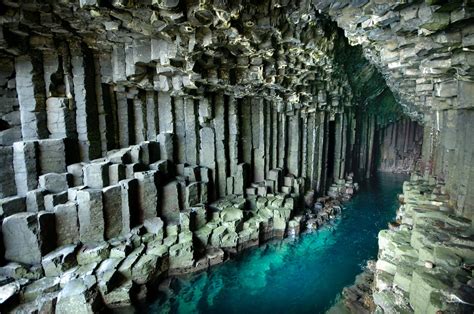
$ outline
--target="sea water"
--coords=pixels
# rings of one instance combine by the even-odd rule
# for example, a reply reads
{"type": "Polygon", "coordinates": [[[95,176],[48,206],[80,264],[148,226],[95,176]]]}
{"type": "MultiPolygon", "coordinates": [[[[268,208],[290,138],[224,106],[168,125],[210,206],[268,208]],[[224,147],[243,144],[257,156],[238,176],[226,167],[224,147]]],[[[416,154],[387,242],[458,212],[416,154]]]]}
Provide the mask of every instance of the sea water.
{"type": "Polygon", "coordinates": [[[172,281],[170,294],[160,296],[152,303],[141,309],[149,313],[273,313],[324,313],[337,301],[344,287],[352,284],[357,274],[361,272],[367,260],[377,258],[377,234],[382,229],[387,228],[387,223],[394,219],[398,205],[397,194],[401,192],[402,182],[408,178],[402,175],[381,174],[360,184],[361,188],[352,200],[344,204],[344,210],[340,216],[314,233],[302,235],[298,238],[269,243],[243,252],[234,259],[201,273],[172,281]]]}

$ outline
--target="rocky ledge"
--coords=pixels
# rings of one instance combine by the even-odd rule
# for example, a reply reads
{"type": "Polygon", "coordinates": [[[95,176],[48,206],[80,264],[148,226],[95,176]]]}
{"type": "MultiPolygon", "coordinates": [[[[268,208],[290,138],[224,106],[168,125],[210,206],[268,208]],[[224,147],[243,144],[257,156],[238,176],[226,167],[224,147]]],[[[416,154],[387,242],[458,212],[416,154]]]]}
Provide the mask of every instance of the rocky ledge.
{"type": "MultiPolygon", "coordinates": [[[[151,295],[149,288],[169,276],[201,271],[220,263],[242,250],[263,243],[268,240],[298,235],[302,232],[316,229],[341,211],[340,200],[347,200],[358,187],[349,176],[346,180],[339,180],[330,187],[330,196],[319,198],[315,201],[313,195],[307,194],[304,199],[307,204],[315,204],[310,208],[303,205],[303,196],[297,193],[260,193],[257,186],[248,187],[245,198],[241,195],[230,195],[207,206],[180,214],[179,224],[166,224],[158,217],[147,219],[144,223],[133,228],[126,234],[103,241],[85,243],[81,242],[63,245],[41,257],[43,251],[39,250],[41,264],[11,262],[0,268],[0,308],[3,313],[90,313],[113,308],[128,306],[151,295]]],[[[11,215],[5,219],[3,226],[4,238],[15,235],[23,237],[26,242],[36,241],[32,247],[42,247],[42,228],[48,220],[37,213],[24,212],[11,215]],[[11,231],[8,221],[14,219],[11,231]]],[[[295,186],[294,177],[284,177],[283,184],[295,186]]],[[[7,254],[14,251],[14,247],[7,247],[7,254]]]]}
{"type": "Polygon", "coordinates": [[[379,232],[379,249],[378,260],[359,276],[354,285],[344,290],[342,303],[345,308],[358,313],[440,313],[474,313],[474,229],[471,221],[453,214],[454,210],[447,205],[449,200],[443,184],[432,179],[424,180],[414,174],[410,181],[404,183],[403,193],[400,197],[401,205],[397,213],[397,221],[389,224],[389,229],[379,232]]]}

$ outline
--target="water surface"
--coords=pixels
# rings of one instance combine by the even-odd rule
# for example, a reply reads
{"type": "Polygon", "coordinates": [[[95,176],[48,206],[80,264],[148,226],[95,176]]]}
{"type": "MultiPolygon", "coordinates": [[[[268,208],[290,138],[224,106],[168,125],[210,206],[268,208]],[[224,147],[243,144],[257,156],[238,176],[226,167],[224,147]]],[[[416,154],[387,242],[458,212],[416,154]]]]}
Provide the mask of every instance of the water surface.
{"type": "Polygon", "coordinates": [[[353,283],[356,275],[360,273],[367,260],[376,258],[377,252],[377,235],[380,230],[386,228],[388,222],[393,220],[398,203],[396,194],[401,193],[402,182],[407,178],[402,175],[383,174],[362,183],[360,191],[353,199],[345,204],[345,209],[342,214],[330,224],[311,234],[304,235],[294,240],[279,241],[246,251],[233,260],[212,268],[209,271],[173,281],[173,293],[171,297],[162,296],[145,308],[148,313],[273,313],[323,313],[329,309],[339,297],[343,288],[353,283]]]}

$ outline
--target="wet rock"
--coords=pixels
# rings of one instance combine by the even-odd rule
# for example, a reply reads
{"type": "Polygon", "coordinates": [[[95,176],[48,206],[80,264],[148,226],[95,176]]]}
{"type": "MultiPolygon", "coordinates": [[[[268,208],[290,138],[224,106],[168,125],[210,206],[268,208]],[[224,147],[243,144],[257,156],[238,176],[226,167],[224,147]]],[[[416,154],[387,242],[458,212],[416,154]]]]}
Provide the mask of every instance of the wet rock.
{"type": "Polygon", "coordinates": [[[78,211],[80,240],[85,243],[99,241],[103,241],[105,233],[103,208],[102,199],[102,190],[85,189],[77,191],[77,195],[78,211]]]}
{"type": "Polygon", "coordinates": [[[55,244],[54,233],[55,228],[54,219],[54,214],[44,212],[39,214],[33,213],[23,213],[15,214],[4,219],[2,226],[2,232],[5,249],[5,258],[9,260],[27,264],[36,264],[41,263],[41,257],[51,251],[55,244]],[[20,244],[17,240],[19,236],[23,239],[20,244]]]}
{"type": "Polygon", "coordinates": [[[68,190],[68,181],[67,174],[65,173],[61,174],[55,173],[49,173],[43,175],[39,177],[39,188],[48,191],[52,193],[57,193],[68,190]]]}
{"type": "Polygon", "coordinates": [[[59,284],[60,282],[59,277],[44,277],[44,278],[37,280],[30,284],[26,286],[22,293],[22,299],[27,302],[32,301],[45,294],[58,291],[60,288],[59,284]]]}
{"type": "Polygon", "coordinates": [[[100,310],[101,304],[100,296],[94,284],[91,285],[87,277],[72,280],[66,284],[59,294],[56,306],[55,313],[94,313],[100,310]]]}
{"type": "Polygon", "coordinates": [[[25,197],[17,196],[11,196],[13,197],[9,197],[1,199],[0,200],[0,217],[5,217],[10,216],[17,213],[25,212],[26,208],[25,197]]]}
{"type": "Polygon", "coordinates": [[[11,305],[16,303],[19,295],[20,287],[21,287],[19,282],[16,281],[1,285],[0,294],[0,305],[5,308],[11,305]]]}
{"type": "Polygon", "coordinates": [[[42,262],[42,266],[44,270],[44,274],[49,277],[58,276],[65,271],[77,265],[76,255],[77,251],[77,245],[70,245],[63,247],[61,247],[43,257],[42,262]]]}

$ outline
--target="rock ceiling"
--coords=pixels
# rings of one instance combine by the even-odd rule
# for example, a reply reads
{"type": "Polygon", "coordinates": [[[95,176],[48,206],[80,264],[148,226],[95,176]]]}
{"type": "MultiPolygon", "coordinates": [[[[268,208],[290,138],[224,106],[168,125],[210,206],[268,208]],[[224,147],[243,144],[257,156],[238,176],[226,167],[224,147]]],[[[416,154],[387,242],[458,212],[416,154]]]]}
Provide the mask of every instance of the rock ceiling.
{"type": "Polygon", "coordinates": [[[62,41],[85,43],[101,55],[101,72],[103,82],[159,90],[196,97],[210,90],[223,90],[236,96],[261,95],[292,109],[308,103],[315,103],[319,107],[349,105],[353,96],[345,73],[335,59],[337,52],[334,46],[340,39],[334,28],[320,13],[330,16],[344,31],[351,44],[361,44],[366,58],[378,68],[401,104],[412,117],[420,117],[429,110],[470,107],[473,94],[472,72],[473,56],[471,48],[474,42],[472,19],[473,11],[467,0],[454,2],[408,3],[404,1],[295,1],[286,0],[258,1],[209,1],[149,0],[137,1],[115,0],[108,1],[82,0],[21,3],[5,0],[2,6],[1,26],[3,31],[0,47],[7,55],[19,55],[31,48],[47,52],[62,47],[62,41]],[[318,92],[325,89],[334,89],[333,95],[318,92]]]}

